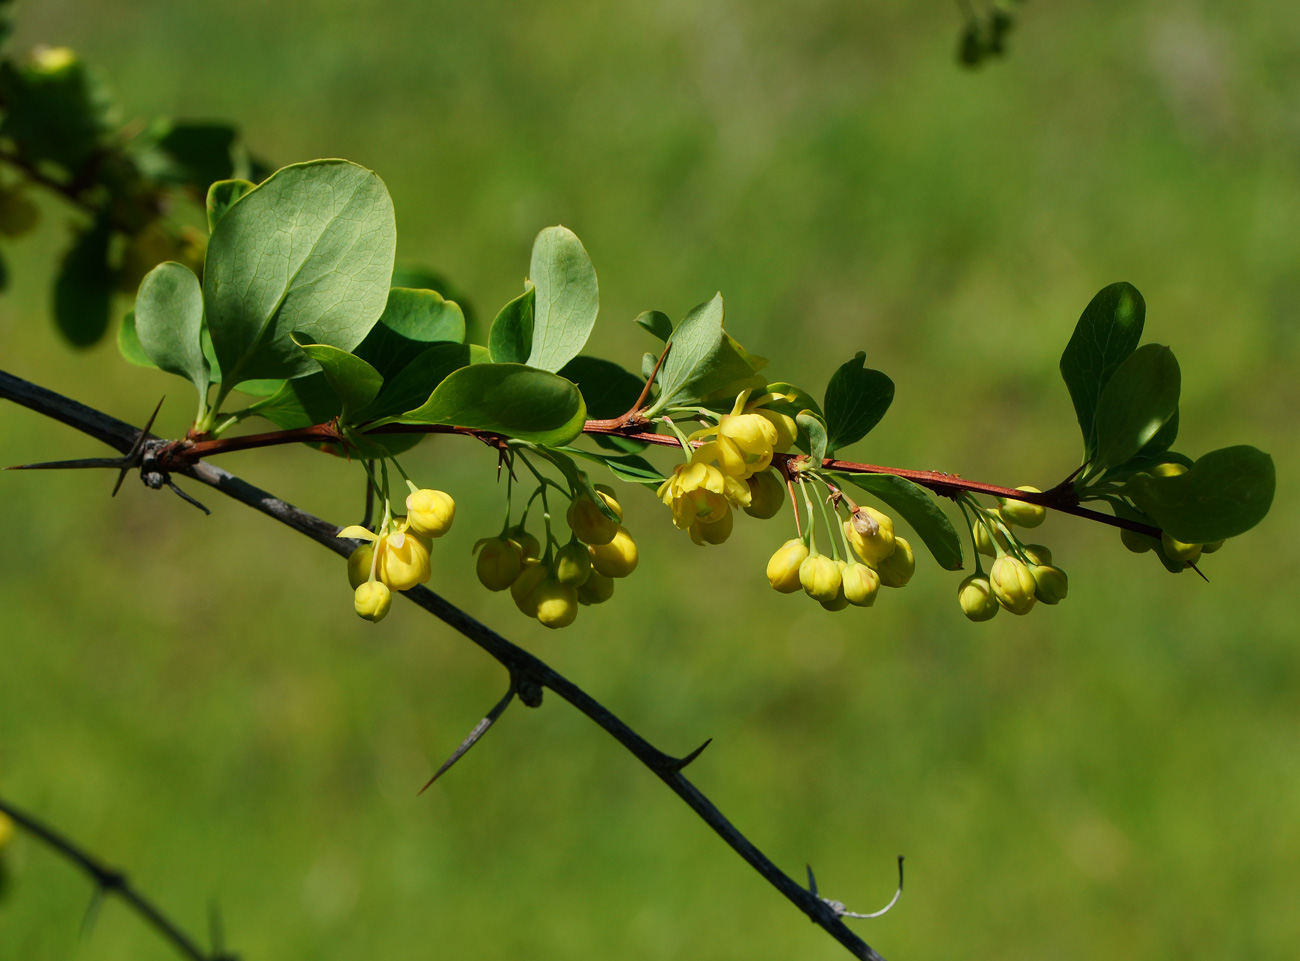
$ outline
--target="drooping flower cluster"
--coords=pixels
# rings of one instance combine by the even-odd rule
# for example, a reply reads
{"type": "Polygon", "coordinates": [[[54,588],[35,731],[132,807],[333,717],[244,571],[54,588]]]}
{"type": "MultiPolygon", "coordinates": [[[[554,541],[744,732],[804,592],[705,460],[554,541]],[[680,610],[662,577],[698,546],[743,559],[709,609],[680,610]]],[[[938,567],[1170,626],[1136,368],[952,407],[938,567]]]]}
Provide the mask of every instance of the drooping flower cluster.
{"type": "Polygon", "coordinates": [[[381,621],[390,610],[393,590],[408,590],[428,581],[431,575],[431,542],[449,530],[455,515],[455,503],[447,493],[430,489],[415,489],[412,484],[412,493],[406,499],[407,515],[386,518],[377,532],[355,525],[343,529],[337,536],[365,540],[348,558],[348,577],[354,592],[354,608],[358,615],[373,622],[381,621]]]}
{"type": "MultiPolygon", "coordinates": [[[[964,579],[958,587],[958,602],[966,617],[975,622],[988,621],[1003,608],[1018,616],[1026,614],[1039,602],[1054,606],[1068,594],[1068,579],[1064,571],[1052,565],[1052,554],[1045,545],[1021,543],[1012,527],[1036,528],[1045,520],[1046,510],[1042,505],[1002,497],[996,510],[986,511],[975,505],[976,517],[972,532],[977,552],[994,559],[987,576],[980,570],[964,579]]],[[[1025,486],[1016,489],[1027,492],[1042,493],[1035,488],[1025,486]]]]}
{"type": "Polygon", "coordinates": [[[520,525],[504,531],[496,537],[481,539],[473,549],[478,552],[477,571],[480,582],[491,591],[509,590],[520,612],[551,628],[567,627],[575,621],[579,605],[601,604],[613,597],[614,579],[629,576],[638,564],[637,546],[621,521],[624,513],[611,488],[601,484],[594,487],[605,509],[582,492],[573,497],[565,518],[572,534],[567,544],[560,546],[548,537],[548,549],[543,556],[540,542],[520,525]]]}

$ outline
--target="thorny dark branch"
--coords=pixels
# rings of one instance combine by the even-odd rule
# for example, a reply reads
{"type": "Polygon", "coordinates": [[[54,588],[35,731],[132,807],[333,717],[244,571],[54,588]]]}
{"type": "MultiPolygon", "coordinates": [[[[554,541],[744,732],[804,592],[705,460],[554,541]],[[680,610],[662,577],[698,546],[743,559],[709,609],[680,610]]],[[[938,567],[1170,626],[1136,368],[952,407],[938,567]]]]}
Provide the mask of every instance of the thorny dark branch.
{"type": "MultiPolygon", "coordinates": [[[[538,658],[519,647],[422,585],[403,594],[490,654],[507,669],[522,701],[531,707],[540,705],[542,689],[549,688],[612,736],[673,791],[736,852],[785,897],[854,956],[865,961],[885,961],[882,957],[843,923],[844,907],[812,893],[782,871],[735,827],[699,789],[681,774],[682,768],[697,757],[707,743],[681,759],[659,750],[586,692],[538,658]]],[[[340,528],[291,505],[209,463],[180,461],[166,466],[270,516],[346,558],[359,542],[336,537],[340,528]]],[[[140,429],[0,370],[0,396],[80,430],[126,454],[140,436],[140,429]]],[[[146,454],[159,446],[151,439],[145,446],[146,454]]]]}
{"type": "Polygon", "coordinates": [[[7,801],[0,799],[0,810],[26,832],[69,860],[91,877],[95,884],[97,896],[115,894],[128,904],[137,914],[182,955],[195,961],[238,961],[236,956],[217,951],[210,954],[202,949],[155,905],[132,886],[123,873],[105,866],[81,847],[36,817],[17,808],[7,801]]]}

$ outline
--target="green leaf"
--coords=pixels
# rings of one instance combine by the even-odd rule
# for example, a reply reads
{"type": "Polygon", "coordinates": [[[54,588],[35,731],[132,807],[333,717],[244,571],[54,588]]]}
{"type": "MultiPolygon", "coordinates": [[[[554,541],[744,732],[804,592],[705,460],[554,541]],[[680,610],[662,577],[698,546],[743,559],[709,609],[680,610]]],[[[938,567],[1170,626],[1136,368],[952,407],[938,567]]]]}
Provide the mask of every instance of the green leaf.
{"type": "MultiPolygon", "coordinates": [[[[560,375],[577,384],[587,405],[589,418],[606,419],[616,418],[627,412],[638,399],[644,386],[644,381],[613,362],[580,354],[561,369],[560,375]]],[[[644,449],[647,444],[624,436],[592,434],[591,438],[597,445],[610,449],[633,453],[644,449]]]]}
{"type": "Polygon", "coordinates": [[[356,413],[362,410],[374,400],[383,385],[383,378],[370,364],[355,355],[332,346],[304,343],[304,335],[298,331],[291,335],[302,351],[319,365],[329,385],[341,401],[341,419],[344,424],[353,423],[356,413]]]}
{"type": "Polygon", "coordinates": [[[960,540],[948,517],[925,489],[903,478],[886,474],[853,474],[844,476],[856,486],[872,494],[897,513],[911,526],[934,556],[940,567],[946,570],[960,570],[963,564],[960,540]]]}
{"type": "Polygon", "coordinates": [[[244,394],[255,397],[268,397],[274,395],[282,386],[286,382],[282,379],[259,379],[242,381],[234,388],[244,394]]]}
{"type": "Polygon", "coordinates": [[[1096,452],[1092,473],[1124,463],[1153,441],[1177,411],[1181,380],[1179,367],[1171,350],[1163,345],[1149,344],[1136,350],[1118,367],[1102,392],[1095,412],[1096,452]]]}
{"type": "MultiPolygon", "coordinates": [[[[396,288],[390,289],[383,313],[354,352],[380,372],[386,381],[394,377],[433,343],[460,342],[464,340],[465,322],[459,306],[431,290],[396,288]]],[[[416,403],[428,396],[428,390],[416,403]]]]}
{"type": "Polygon", "coordinates": [[[796,417],[796,423],[809,439],[810,464],[814,467],[821,467],[826,455],[827,445],[827,432],[825,423],[821,416],[810,410],[803,410],[796,417]]]}
{"type": "Polygon", "coordinates": [[[160,118],[152,123],[130,143],[129,148],[138,169],[147,178],[174,185],[191,187],[205,194],[213,183],[234,176],[238,155],[243,153],[236,148],[238,134],[234,127],[224,123],[178,121],[160,118]]]}
{"type": "Polygon", "coordinates": [[[1271,456],[1251,446],[1241,445],[1210,452],[1196,461],[1186,474],[1162,478],[1141,472],[1129,479],[1122,490],[1170,536],[1185,543],[1208,543],[1241,534],[1261,521],[1270,509],[1275,489],[1275,470],[1271,456]]]}
{"type": "Polygon", "coordinates": [[[528,365],[547,371],[557,371],[581,351],[597,318],[599,299],[597,278],[588,254],[575,234],[561,225],[544,229],[536,239],[533,247],[529,276],[535,288],[535,299],[531,351],[526,361],[528,365]]]}
{"type": "Polygon", "coordinates": [[[716,294],[713,299],[692,309],[674,331],[669,352],[660,369],[658,397],[648,412],[650,416],[670,406],[688,406],[698,404],[715,393],[734,388],[737,392],[745,386],[755,386],[762,383],[754,380],[756,367],[753,361],[723,329],[724,307],[721,294],[716,294]]]}
{"type": "Polygon", "coordinates": [[[145,353],[141,345],[136,331],[134,311],[129,311],[123,318],[118,330],[117,342],[120,354],[126,361],[134,366],[157,369],[157,365],[152,362],[145,353]]]}
{"type": "Polygon", "coordinates": [[[179,263],[166,262],[152,269],[142,281],[136,299],[135,328],[141,347],[150,360],[163,370],[190,380],[202,399],[207,397],[211,370],[202,348],[203,298],[199,280],[192,271],[179,263]]]}
{"type": "Polygon", "coordinates": [[[215,231],[216,225],[235,203],[255,188],[255,184],[247,180],[233,179],[214,182],[208,189],[206,197],[206,210],[209,233],[215,231]]]}
{"type": "Polygon", "coordinates": [[[442,295],[447,301],[454,302],[460,307],[468,332],[473,326],[474,316],[467,297],[461,289],[449,279],[436,271],[417,265],[399,263],[395,266],[391,282],[392,287],[433,290],[442,295]]]}
{"type": "Polygon", "coordinates": [[[827,449],[834,450],[850,445],[865,436],[882,418],[892,402],[895,388],[891,379],[880,371],[864,367],[865,352],[858,352],[854,359],[845,363],[831,377],[825,393],[825,418],[828,436],[827,449]]]}
{"type": "Polygon", "coordinates": [[[471,345],[456,343],[435,343],[427,348],[384,384],[383,388],[371,404],[359,413],[358,420],[376,420],[401,414],[422,404],[442,381],[455,370],[476,363],[487,362],[482,358],[476,360],[473,351],[482,349],[471,345]]]}
{"type": "Polygon", "coordinates": [[[1086,307],[1060,360],[1060,370],[1073,402],[1085,445],[1085,459],[1091,459],[1096,451],[1095,411],[1103,391],[1116,369],[1136,348],[1140,340],[1145,317],[1145,305],[1141,294],[1131,284],[1120,282],[1102,289],[1086,307]]]}
{"type": "Polygon", "coordinates": [[[113,289],[113,272],[108,264],[108,250],[112,230],[106,217],[101,217],[79,236],[64,257],[55,281],[54,296],[55,319],[59,330],[69,342],[79,347],[92,345],[101,339],[108,327],[113,289]]]}
{"type": "Polygon", "coordinates": [[[283,168],[238,201],[217,223],[208,248],[203,285],[208,324],[226,385],[249,379],[302,376],[316,369],[313,360],[297,348],[290,334],[295,332],[319,345],[352,351],[379,319],[387,300],[394,256],[395,226],[392,203],[382,182],[372,171],[346,161],[322,160],[283,168]]]}
{"type": "Polygon", "coordinates": [[[494,363],[525,363],[532,352],[536,292],[531,282],[526,282],[525,291],[504,306],[494,320],[489,332],[489,349],[494,363]]]}
{"type": "Polygon", "coordinates": [[[422,406],[397,419],[405,423],[441,424],[490,431],[547,446],[561,446],[579,436],[586,418],[586,409],[581,393],[573,383],[555,374],[518,364],[489,363],[473,365],[456,370],[441,383],[422,406]]]}
{"type": "Polygon", "coordinates": [[[616,478],[625,482],[638,484],[654,489],[663,483],[665,478],[652,464],[643,458],[634,454],[616,455],[608,455],[572,447],[563,447],[566,453],[604,464],[616,478]]]}
{"type": "Polygon", "coordinates": [[[247,412],[264,417],[282,429],[289,430],[324,423],[341,414],[342,408],[340,400],[323,373],[319,372],[312,375],[283,381],[280,389],[270,396],[251,405],[247,412]]]}
{"type": "Polygon", "coordinates": [[[673,326],[670,318],[665,314],[656,310],[650,310],[642,313],[635,318],[635,322],[660,340],[666,343],[672,336],[673,326]]]}

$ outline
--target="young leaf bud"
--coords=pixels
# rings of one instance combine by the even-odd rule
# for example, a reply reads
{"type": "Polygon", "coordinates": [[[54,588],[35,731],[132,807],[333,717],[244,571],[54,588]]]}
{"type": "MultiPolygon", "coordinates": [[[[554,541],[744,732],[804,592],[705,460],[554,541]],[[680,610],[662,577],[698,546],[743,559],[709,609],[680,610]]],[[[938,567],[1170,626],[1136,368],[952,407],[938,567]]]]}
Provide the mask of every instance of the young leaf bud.
{"type": "Polygon", "coordinates": [[[769,519],[779,512],[786,499],[786,486],[774,470],[769,469],[753,474],[747,481],[751,496],[750,503],[743,508],[748,515],[761,519],[769,519]]]}
{"type": "Polygon", "coordinates": [[[479,580],[490,591],[500,591],[509,588],[519,576],[523,559],[522,549],[512,540],[500,537],[482,539],[476,546],[481,548],[476,561],[476,572],[479,580]]]}
{"type": "Polygon", "coordinates": [[[578,601],[575,586],[560,583],[557,579],[547,577],[532,592],[532,600],[536,607],[538,620],[546,627],[556,629],[568,626],[575,620],[578,609],[578,601]]]}
{"type": "Polygon", "coordinates": [[[894,551],[879,563],[877,568],[880,582],[883,586],[898,588],[905,586],[913,576],[915,568],[915,555],[906,539],[901,536],[896,536],[894,541],[895,545],[894,551]]]}
{"type": "Polygon", "coordinates": [[[579,602],[584,605],[591,605],[603,603],[609,600],[614,592],[614,580],[592,569],[586,581],[577,588],[577,597],[579,602]]]}
{"type": "Polygon", "coordinates": [[[958,590],[959,603],[965,616],[972,621],[980,622],[989,620],[998,613],[1000,606],[994,594],[989,579],[980,575],[971,575],[962,581],[958,590]]]}
{"type": "Polygon", "coordinates": [[[877,572],[863,564],[849,563],[842,573],[843,591],[849,603],[862,607],[869,607],[873,605],[882,582],[877,572]]]}
{"type": "MultiPolygon", "coordinates": [[[[618,522],[605,515],[595,502],[583,495],[578,495],[571,502],[566,515],[567,524],[580,540],[589,545],[604,545],[611,542],[619,528],[618,522]]],[[[611,498],[606,498],[607,504],[611,498]]]]}
{"type": "Polygon", "coordinates": [[[1035,593],[1037,586],[1029,567],[1017,558],[1010,555],[1005,555],[994,562],[990,571],[989,579],[994,595],[999,603],[1014,614],[1021,615],[1027,614],[1035,604],[1035,593]]]}
{"type": "Polygon", "coordinates": [[[388,612],[391,606],[391,591],[385,584],[377,581],[367,581],[356,588],[354,596],[354,608],[357,614],[363,618],[375,622],[382,620],[388,612]]]}
{"type": "Polygon", "coordinates": [[[1031,573],[1036,585],[1035,594],[1036,599],[1048,605],[1055,605],[1065,598],[1068,592],[1068,579],[1065,573],[1058,568],[1048,565],[1039,565],[1031,568],[1031,573]]]}
{"type": "Polygon", "coordinates": [[[561,584],[569,585],[576,588],[585,583],[592,571],[592,562],[588,547],[576,541],[572,541],[556,553],[556,580],[561,584]]]}
{"type": "Polygon", "coordinates": [[[608,543],[600,545],[591,545],[589,549],[594,570],[608,577],[619,578],[629,576],[635,569],[638,562],[638,553],[636,545],[625,527],[617,526],[615,535],[608,543]]]}
{"type": "MultiPolygon", "coordinates": [[[[1042,524],[1046,517],[1046,508],[1040,505],[1012,499],[1000,498],[999,514],[1007,523],[1026,528],[1033,528],[1042,524]]],[[[1017,490],[1036,493],[1042,493],[1037,488],[1028,486],[1020,486],[1017,490]]]]}
{"type": "Polygon", "coordinates": [[[370,579],[374,549],[374,542],[361,544],[348,558],[348,576],[351,587],[355,589],[370,579]]]}
{"type": "Polygon", "coordinates": [[[408,527],[418,534],[431,538],[440,537],[448,531],[454,518],[455,510],[454,500],[445,492],[429,489],[421,489],[409,495],[406,499],[408,527]]]}
{"type": "Polygon", "coordinates": [[[1169,533],[1162,533],[1161,544],[1165,555],[1173,561],[1182,561],[1188,563],[1194,563],[1201,555],[1203,548],[1202,544],[1181,542],[1170,537],[1169,533]]]}
{"type": "Polygon", "coordinates": [[[809,555],[808,549],[801,539],[795,538],[787,541],[774,553],[767,563],[766,574],[770,584],[776,590],[783,593],[792,593],[801,589],[800,574],[800,566],[809,555]]]}
{"type": "Polygon", "coordinates": [[[842,591],[842,577],[839,567],[832,558],[824,555],[810,555],[800,564],[799,575],[801,584],[805,592],[815,600],[822,602],[834,602],[842,591]]]}
{"type": "Polygon", "coordinates": [[[854,551],[863,562],[874,568],[894,551],[895,538],[893,521],[889,516],[870,507],[860,507],[843,526],[846,538],[854,551]]]}
{"type": "Polygon", "coordinates": [[[537,605],[533,596],[539,585],[550,576],[550,571],[543,563],[535,558],[528,558],[523,563],[520,575],[510,587],[512,597],[521,612],[530,617],[535,617],[537,613],[537,605]]]}

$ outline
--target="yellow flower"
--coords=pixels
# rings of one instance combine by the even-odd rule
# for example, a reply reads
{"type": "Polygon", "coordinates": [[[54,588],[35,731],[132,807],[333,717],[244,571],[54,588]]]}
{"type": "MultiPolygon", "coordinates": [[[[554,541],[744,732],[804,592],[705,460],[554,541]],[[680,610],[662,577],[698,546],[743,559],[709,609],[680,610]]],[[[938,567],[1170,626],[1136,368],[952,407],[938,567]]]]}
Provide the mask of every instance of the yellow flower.
{"type": "Polygon", "coordinates": [[[733,529],[733,514],[729,503],[722,515],[707,523],[697,522],[688,527],[688,531],[693,542],[699,546],[704,546],[708,544],[717,545],[726,541],[733,529]]]}
{"type": "Polygon", "coordinates": [[[971,575],[960,583],[958,593],[959,603],[966,617],[972,621],[979,622],[989,620],[999,612],[1000,606],[993,592],[989,579],[980,575],[971,575]]]}
{"type": "Polygon", "coordinates": [[[360,546],[348,557],[348,573],[350,585],[354,589],[370,579],[373,565],[374,543],[368,543],[360,546]]]}
{"type": "Polygon", "coordinates": [[[455,515],[455,502],[446,492],[429,489],[421,489],[410,494],[406,499],[408,525],[410,530],[425,537],[434,538],[440,537],[449,530],[455,515]]]}
{"type": "Polygon", "coordinates": [[[476,564],[476,573],[481,583],[491,591],[500,591],[509,588],[519,576],[523,559],[523,551],[517,543],[510,539],[502,537],[483,538],[475,544],[474,550],[480,550],[476,564]]]}
{"type": "Polygon", "coordinates": [[[725,414],[720,418],[717,428],[718,455],[723,472],[731,476],[743,479],[768,467],[771,462],[775,445],[779,440],[777,431],[770,421],[759,414],[725,414]]]}
{"type": "Polygon", "coordinates": [[[704,461],[701,452],[716,445],[709,443],[696,452],[691,463],[676,465],[672,475],[661,484],[657,492],[662,502],[672,510],[674,526],[686,531],[695,523],[710,523],[718,520],[730,510],[728,501],[743,497],[742,503],[749,503],[749,488],[737,479],[725,475],[716,467],[704,461]]]}
{"type": "Polygon", "coordinates": [[[801,584],[808,595],[816,600],[824,602],[835,602],[842,592],[842,575],[839,567],[833,559],[824,555],[810,555],[800,564],[799,575],[801,584]]]}
{"type": "MultiPolygon", "coordinates": [[[[338,536],[364,539],[372,542],[372,549],[378,558],[375,568],[377,578],[393,590],[408,590],[429,580],[431,574],[430,555],[430,544],[427,538],[408,530],[407,518],[397,518],[390,532],[380,535],[358,526],[350,526],[339,532],[338,536]]],[[[350,578],[352,574],[352,557],[349,561],[350,578]]]]}
{"type": "Polygon", "coordinates": [[[766,574],[770,584],[776,590],[783,593],[792,593],[801,589],[800,568],[803,562],[809,555],[808,548],[799,537],[787,541],[774,553],[767,563],[766,574]]]}
{"type": "Polygon", "coordinates": [[[1049,605],[1055,605],[1067,596],[1068,588],[1068,579],[1064,571],[1049,565],[1039,565],[1030,569],[1036,585],[1035,596],[1039,601],[1049,605]]]}
{"type": "Polygon", "coordinates": [[[589,550],[594,570],[607,577],[618,578],[629,576],[635,569],[639,559],[636,545],[626,528],[619,526],[615,535],[609,543],[604,545],[590,545],[589,550]]]}

